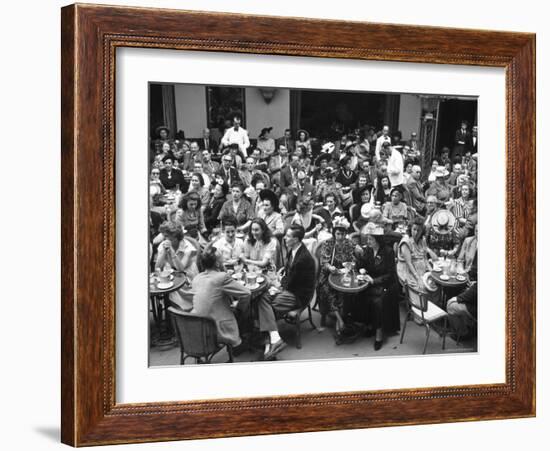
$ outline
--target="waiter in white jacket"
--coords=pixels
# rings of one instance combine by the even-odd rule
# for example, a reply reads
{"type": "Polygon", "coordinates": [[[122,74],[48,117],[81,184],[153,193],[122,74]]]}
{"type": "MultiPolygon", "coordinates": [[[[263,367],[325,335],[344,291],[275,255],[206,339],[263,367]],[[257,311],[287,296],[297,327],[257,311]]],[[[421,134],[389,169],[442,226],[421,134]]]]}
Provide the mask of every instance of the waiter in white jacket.
{"type": "Polygon", "coordinates": [[[382,134],[381,136],[377,138],[375,150],[375,157],[376,161],[380,161],[380,152],[384,143],[387,142],[391,145],[391,139],[389,135],[389,127],[388,125],[384,125],[382,130],[382,134]]]}
{"type": "Polygon", "coordinates": [[[404,165],[402,153],[402,146],[392,146],[391,149],[391,154],[388,160],[387,166],[387,170],[391,185],[393,187],[401,185],[404,183],[404,165]]]}
{"type": "Polygon", "coordinates": [[[237,144],[240,150],[245,157],[247,154],[247,150],[250,145],[250,143],[247,130],[241,127],[240,128],[241,120],[241,116],[238,112],[233,115],[233,126],[226,130],[221,142],[224,147],[228,147],[232,144],[237,144]]]}

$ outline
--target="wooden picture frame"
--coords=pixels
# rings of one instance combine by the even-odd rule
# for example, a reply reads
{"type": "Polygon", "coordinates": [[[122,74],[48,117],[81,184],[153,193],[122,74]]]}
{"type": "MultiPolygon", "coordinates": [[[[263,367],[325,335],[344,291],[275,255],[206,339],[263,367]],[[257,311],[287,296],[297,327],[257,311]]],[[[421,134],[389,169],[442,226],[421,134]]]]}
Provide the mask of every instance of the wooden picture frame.
{"type": "Polygon", "coordinates": [[[62,442],[75,446],[206,438],[461,421],[527,417],[535,415],[535,34],[381,24],[119,7],[76,5],[62,8],[62,442]],[[390,390],[206,401],[186,401],[139,404],[117,404],[115,398],[115,112],[115,50],[120,47],[134,47],[263,54],[502,67],[506,69],[506,380],[504,384],[390,390]]]}

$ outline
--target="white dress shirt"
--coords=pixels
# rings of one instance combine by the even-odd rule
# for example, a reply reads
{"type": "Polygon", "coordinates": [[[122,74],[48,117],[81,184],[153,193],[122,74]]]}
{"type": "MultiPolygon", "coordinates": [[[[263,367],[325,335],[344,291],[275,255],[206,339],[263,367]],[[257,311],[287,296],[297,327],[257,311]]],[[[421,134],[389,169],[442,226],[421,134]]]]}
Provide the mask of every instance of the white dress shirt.
{"type": "Polygon", "coordinates": [[[244,128],[240,127],[236,130],[232,127],[227,129],[221,141],[224,146],[229,146],[232,144],[238,144],[239,148],[244,155],[246,155],[246,149],[250,146],[250,142],[248,136],[248,132],[244,128]]]}

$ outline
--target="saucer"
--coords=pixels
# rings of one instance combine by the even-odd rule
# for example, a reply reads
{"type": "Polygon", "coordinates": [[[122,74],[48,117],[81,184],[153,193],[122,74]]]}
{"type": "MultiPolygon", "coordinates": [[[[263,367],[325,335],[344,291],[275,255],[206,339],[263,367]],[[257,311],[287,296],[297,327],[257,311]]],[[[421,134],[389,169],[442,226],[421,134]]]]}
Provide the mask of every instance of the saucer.
{"type": "Polygon", "coordinates": [[[163,290],[171,288],[174,284],[173,281],[169,281],[171,282],[162,283],[158,283],[157,285],[157,288],[163,290]]]}
{"type": "Polygon", "coordinates": [[[460,274],[456,276],[456,279],[459,281],[465,281],[466,279],[466,277],[462,275],[460,275],[460,274]]]}
{"type": "Polygon", "coordinates": [[[443,273],[440,277],[440,279],[445,281],[449,280],[449,276],[444,274],[443,273]]]}
{"type": "Polygon", "coordinates": [[[256,283],[252,285],[247,285],[245,286],[251,290],[253,290],[259,287],[259,283],[256,283]]]}
{"type": "Polygon", "coordinates": [[[257,284],[262,283],[263,283],[265,279],[264,277],[260,276],[261,277],[257,277],[256,281],[259,283],[257,284]]]}
{"type": "Polygon", "coordinates": [[[435,272],[442,272],[442,268],[438,267],[434,267],[433,270],[435,272]]]}

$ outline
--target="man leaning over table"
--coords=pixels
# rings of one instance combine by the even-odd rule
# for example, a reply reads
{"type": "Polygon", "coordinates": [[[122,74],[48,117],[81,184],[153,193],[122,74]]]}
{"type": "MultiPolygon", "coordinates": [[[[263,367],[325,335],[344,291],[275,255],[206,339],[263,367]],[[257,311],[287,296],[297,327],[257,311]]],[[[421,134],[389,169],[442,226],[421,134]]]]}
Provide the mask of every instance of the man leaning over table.
{"type": "Polygon", "coordinates": [[[288,252],[287,261],[284,268],[285,274],[281,281],[281,289],[273,287],[258,300],[259,327],[261,332],[267,332],[269,335],[264,354],[264,360],[273,360],[278,353],[285,348],[286,344],[279,335],[277,324],[277,318],[290,311],[304,307],[310,301],[315,289],[315,263],[313,258],[302,242],[305,234],[304,228],[299,225],[291,225],[285,234],[284,239],[288,252]]]}

